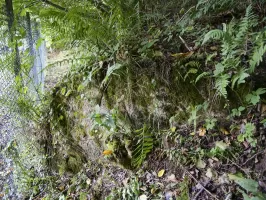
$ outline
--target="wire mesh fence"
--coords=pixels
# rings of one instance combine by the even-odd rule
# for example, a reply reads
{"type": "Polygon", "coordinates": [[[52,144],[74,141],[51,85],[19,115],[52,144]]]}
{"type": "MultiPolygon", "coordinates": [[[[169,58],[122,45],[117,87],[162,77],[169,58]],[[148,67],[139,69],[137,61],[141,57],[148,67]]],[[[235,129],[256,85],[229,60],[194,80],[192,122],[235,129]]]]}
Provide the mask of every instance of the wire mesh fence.
{"type": "Polygon", "coordinates": [[[3,199],[19,199],[18,193],[14,184],[13,171],[13,164],[12,159],[8,158],[2,151],[7,147],[9,142],[13,139],[15,135],[20,129],[21,125],[21,121],[18,114],[16,106],[16,102],[17,92],[15,88],[15,77],[13,72],[9,69],[8,64],[0,66],[0,127],[0,151],[1,149],[0,156],[0,196],[6,194],[8,195],[3,196],[3,199]]]}

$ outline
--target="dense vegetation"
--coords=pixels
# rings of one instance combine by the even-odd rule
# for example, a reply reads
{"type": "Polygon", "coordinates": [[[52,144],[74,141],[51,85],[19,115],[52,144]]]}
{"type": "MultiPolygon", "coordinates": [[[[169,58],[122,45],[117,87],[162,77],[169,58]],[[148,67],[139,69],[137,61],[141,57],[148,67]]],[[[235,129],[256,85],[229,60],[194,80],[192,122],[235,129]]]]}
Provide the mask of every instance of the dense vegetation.
{"type": "Polygon", "coordinates": [[[266,199],[265,166],[266,158],[263,153],[265,144],[266,108],[265,100],[266,86],[265,78],[266,26],[266,3],[262,0],[239,1],[231,0],[172,0],[168,1],[156,0],[80,0],[76,1],[64,0],[40,0],[36,1],[16,0],[6,0],[1,3],[1,41],[8,43],[10,50],[2,54],[1,61],[2,67],[10,70],[15,76],[16,90],[18,95],[14,102],[3,100],[1,102],[20,114],[26,122],[24,131],[6,147],[3,151],[14,159],[17,188],[25,199],[205,199],[266,199]],[[43,37],[35,43],[37,49],[44,41],[55,51],[67,50],[68,58],[45,67],[47,74],[54,66],[66,63],[72,67],[67,74],[51,89],[41,92],[42,85],[37,85],[33,90],[29,76],[32,64],[32,56],[30,48],[22,51],[23,41],[29,37],[26,22],[29,17],[40,26],[43,37]]]}

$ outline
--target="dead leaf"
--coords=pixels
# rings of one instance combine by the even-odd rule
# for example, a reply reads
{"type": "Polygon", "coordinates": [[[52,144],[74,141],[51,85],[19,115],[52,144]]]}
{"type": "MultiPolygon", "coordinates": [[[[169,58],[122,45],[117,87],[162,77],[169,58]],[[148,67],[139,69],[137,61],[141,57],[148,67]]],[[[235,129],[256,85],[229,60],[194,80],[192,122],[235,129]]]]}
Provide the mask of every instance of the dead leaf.
{"type": "Polygon", "coordinates": [[[261,104],[261,113],[264,113],[266,110],[266,104],[261,104]]]}
{"type": "Polygon", "coordinates": [[[151,190],[151,194],[154,194],[156,192],[156,188],[152,188],[151,190]]]}
{"type": "Polygon", "coordinates": [[[58,188],[61,192],[62,191],[65,189],[65,186],[66,185],[62,184],[58,186],[58,188]]]}
{"type": "Polygon", "coordinates": [[[166,181],[169,182],[178,182],[174,174],[171,174],[171,175],[167,177],[166,181]]]}
{"type": "Polygon", "coordinates": [[[171,54],[172,57],[179,58],[186,58],[191,56],[192,54],[193,56],[194,51],[190,51],[186,53],[179,53],[171,54]]]}
{"type": "Polygon", "coordinates": [[[228,144],[227,144],[222,141],[217,141],[215,144],[215,146],[219,148],[224,151],[225,150],[228,148],[228,144]]]}
{"type": "Polygon", "coordinates": [[[171,128],[171,132],[175,132],[176,131],[176,127],[174,126],[172,127],[171,128]]]}
{"type": "Polygon", "coordinates": [[[206,128],[203,127],[199,128],[199,129],[198,133],[199,131],[199,136],[205,136],[206,132],[206,128]]]}
{"type": "Polygon", "coordinates": [[[202,169],[206,167],[206,163],[201,159],[199,159],[196,164],[196,167],[202,169]]]}
{"type": "Polygon", "coordinates": [[[125,187],[126,185],[127,187],[128,183],[129,178],[125,178],[122,182],[125,187]]]}
{"type": "Polygon", "coordinates": [[[113,153],[113,151],[111,150],[104,150],[103,153],[103,155],[109,155],[113,153]]]}
{"type": "Polygon", "coordinates": [[[167,191],[165,194],[165,199],[168,200],[173,199],[174,193],[171,191],[167,191]]]}
{"type": "Polygon", "coordinates": [[[220,128],[220,130],[223,134],[227,135],[231,133],[224,128],[220,128]]]}
{"type": "Polygon", "coordinates": [[[190,135],[193,136],[195,135],[195,132],[191,132],[190,135]]]}
{"type": "Polygon", "coordinates": [[[87,185],[91,185],[91,179],[88,178],[86,181],[87,185]]]}
{"type": "Polygon", "coordinates": [[[216,177],[218,175],[215,173],[216,172],[212,170],[214,169],[208,168],[206,174],[205,175],[209,178],[211,179],[216,177]]]}
{"type": "Polygon", "coordinates": [[[140,196],[139,195],[139,200],[147,200],[148,199],[146,195],[144,194],[140,196]]]}
{"type": "Polygon", "coordinates": [[[227,174],[224,174],[218,178],[218,182],[221,184],[229,184],[230,182],[228,178],[227,174]]]}
{"type": "Polygon", "coordinates": [[[162,177],[164,174],[165,170],[163,169],[158,172],[158,177],[162,177]]]}
{"type": "Polygon", "coordinates": [[[218,47],[216,46],[212,46],[209,48],[213,51],[219,50],[218,49],[218,47]]]}

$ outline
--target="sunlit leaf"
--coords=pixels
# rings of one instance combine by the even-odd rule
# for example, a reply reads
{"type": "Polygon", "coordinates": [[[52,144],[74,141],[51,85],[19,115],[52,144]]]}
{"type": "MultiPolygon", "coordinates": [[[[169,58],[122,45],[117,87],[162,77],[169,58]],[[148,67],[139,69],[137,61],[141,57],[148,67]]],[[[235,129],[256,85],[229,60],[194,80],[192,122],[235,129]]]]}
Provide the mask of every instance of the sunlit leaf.
{"type": "Polygon", "coordinates": [[[158,172],[158,177],[162,177],[164,174],[165,170],[163,169],[158,172]]]}
{"type": "Polygon", "coordinates": [[[103,155],[109,155],[113,153],[113,151],[111,150],[104,150],[103,153],[103,155]]]}

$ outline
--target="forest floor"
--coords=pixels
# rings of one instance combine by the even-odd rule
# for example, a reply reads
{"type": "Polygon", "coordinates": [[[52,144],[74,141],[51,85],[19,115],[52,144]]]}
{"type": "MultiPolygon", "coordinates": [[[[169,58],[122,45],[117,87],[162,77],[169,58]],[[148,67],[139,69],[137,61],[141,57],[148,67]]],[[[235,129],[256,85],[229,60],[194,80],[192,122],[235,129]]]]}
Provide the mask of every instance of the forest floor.
{"type": "MultiPolygon", "coordinates": [[[[81,172],[75,175],[68,175],[62,176],[58,183],[57,191],[71,199],[112,199],[118,196],[122,199],[137,199],[141,200],[150,199],[203,200],[218,200],[223,199],[228,200],[239,199],[243,199],[263,200],[266,189],[266,152],[265,148],[266,144],[266,132],[264,119],[266,112],[266,107],[262,102],[256,110],[252,110],[245,116],[241,115],[233,119],[218,119],[218,126],[208,131],[200,126],[198,122],[197,133],[191,134],[193,131],[193,127],[185,125],[181,130],[172,130],[175,134],[186,138],[186,142],[182,143],[179,137],[170,138],[165,140],[163,145],[155,148],[145,161],[140,169],[136,170],[132,170],[126,169],[112,162],[104,155],[98,160],[85,164],[81,172]],[[249,121],[255,125],[254,138],[257,142],[253,147],[251,143],[244,141],[236,144],[238,135],[244,132],[248,127],[249,121]],[[214,155],[210,156],[209,151],[215,151],[214,155]],[[242,186],[243,191],[239,189],[238,185],[242,186]],[[231,175],[238,173],[239,176],[231,175]]],[[[53,87],[67,72],[70,67],[66,64],[56,65],[47,72],[46,81],[47,89],[53,87]]],[[[53,63],[63,59],[67,56],[67,52],[57,52],[49,54],[49,63],[53,63]]]]}

